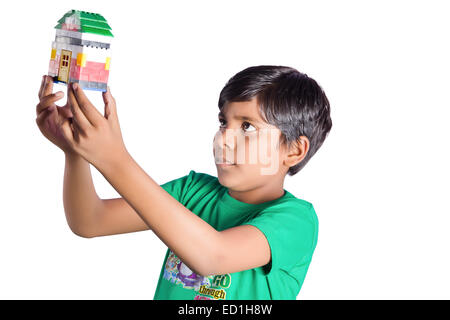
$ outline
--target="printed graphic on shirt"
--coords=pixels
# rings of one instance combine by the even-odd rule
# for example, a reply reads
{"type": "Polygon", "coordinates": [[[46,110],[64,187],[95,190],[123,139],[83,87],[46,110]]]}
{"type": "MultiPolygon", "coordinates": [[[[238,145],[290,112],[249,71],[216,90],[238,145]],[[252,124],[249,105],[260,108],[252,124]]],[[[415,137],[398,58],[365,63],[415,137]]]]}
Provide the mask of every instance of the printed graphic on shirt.
{"type": "Polygon", "coordinates": [[[193,300],[204,300],[206,299],[215,300],[219,299],[224,300],[226,299],[226,289],[230,287],[231,283],[231,274],[225,274],[223,275],[215,275],[212,280],[209,286],[205,285],[200,286],[199,291],[198,289],[199,294],[193,300]]]}
{"type": "Polygon", "coordinates": [[[206,300],[204,299],[216,300],[220,299],[225,301],[226,297],[226,289],[230,287],[231,283],[231,278],[230,274],[218,275],[212,275],[205,277],[199,275],[194,272],[186,265],[171,251],[170,251],[165,265],[163,278],[177,285],[179,285],[186,289],[196,290],[198,293],[193,300],[206,300]]]}

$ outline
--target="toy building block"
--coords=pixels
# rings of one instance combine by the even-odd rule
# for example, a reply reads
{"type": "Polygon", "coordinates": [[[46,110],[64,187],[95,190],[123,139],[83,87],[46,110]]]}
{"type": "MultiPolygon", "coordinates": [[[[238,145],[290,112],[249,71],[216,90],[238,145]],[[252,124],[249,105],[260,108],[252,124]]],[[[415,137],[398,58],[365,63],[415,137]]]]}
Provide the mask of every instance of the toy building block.
{"type": "Polygon", "coordinates": [[[51,56],[49,66],[48,75],[53,77],[54,82],[66,84],[70,82],[75,82],[79,84],[81,88],[91,90],[106,91],[110,68],[111,56],[111,42],[113,35],[111,32],[111,28],[104,17],[99,14],[75,10],[70,10],[60,19],[55,27],[56,31],[55,41],[52,42],[51,56]]]}

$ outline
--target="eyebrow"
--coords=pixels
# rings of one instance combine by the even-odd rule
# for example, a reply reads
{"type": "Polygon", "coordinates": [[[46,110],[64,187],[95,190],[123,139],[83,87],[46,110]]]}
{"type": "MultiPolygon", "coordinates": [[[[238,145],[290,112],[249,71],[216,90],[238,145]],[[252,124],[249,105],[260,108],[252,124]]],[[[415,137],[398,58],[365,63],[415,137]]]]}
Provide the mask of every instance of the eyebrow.
{"type": "MultiPolygon", "coordinates": [[[[243,120],[248,120],[260,123],[262,122],[258,120],[251,117],[250,117],[243,115],[238,115],[234,117],[234,119],[243,120]]],[[[226,118],[224,113],[221,110],[218,115],[218,118],[226,118]]]]}

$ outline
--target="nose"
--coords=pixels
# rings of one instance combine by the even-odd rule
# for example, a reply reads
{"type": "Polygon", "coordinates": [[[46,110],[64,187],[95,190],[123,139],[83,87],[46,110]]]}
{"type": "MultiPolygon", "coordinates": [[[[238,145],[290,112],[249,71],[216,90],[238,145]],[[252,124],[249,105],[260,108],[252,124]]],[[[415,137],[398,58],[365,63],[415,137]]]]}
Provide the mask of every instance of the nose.
{"type": "Polygon", "coordinates": [[[213,153],[215,158],[218,159],[231,158],[233,157],[231,153],[233,152],[235,145],[234,140],[234,136],[232,131],[228,131],[232,129],[227,129],[225,130],[218,130],[215,135],[213,141],[213,153]]]}
{"type": "Polygon", "coordinates": [[[234,149],[235,145],[235,138],[236,138],[232,129],[228,129],[224,130],[224,133],[222,133],[222,130],[218,130],[215,135],[212,143],[224,149],[230,149],[230,150],[234,149]]]}

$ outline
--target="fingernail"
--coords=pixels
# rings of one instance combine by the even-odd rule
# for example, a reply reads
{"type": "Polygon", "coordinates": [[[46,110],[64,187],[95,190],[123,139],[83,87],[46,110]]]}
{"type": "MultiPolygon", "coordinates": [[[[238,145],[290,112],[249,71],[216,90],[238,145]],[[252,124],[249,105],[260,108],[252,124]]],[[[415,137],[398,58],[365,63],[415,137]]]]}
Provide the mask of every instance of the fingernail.
{"type": "Polygon", "coordinates": [[[77,90],[78,88],[78,84],[76,83],[72,83],[72,86],[74,90],[77,90]]]}
{"type": "Polygon", "coordinates": [[[63,92],[61,91],[59,91],[55,93],[55,96],[58,97],[62,97],[63,96],[63,92]]]}

